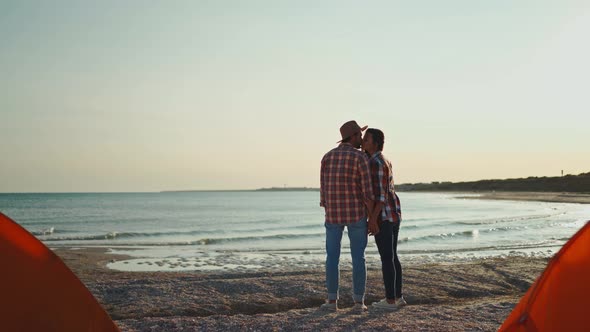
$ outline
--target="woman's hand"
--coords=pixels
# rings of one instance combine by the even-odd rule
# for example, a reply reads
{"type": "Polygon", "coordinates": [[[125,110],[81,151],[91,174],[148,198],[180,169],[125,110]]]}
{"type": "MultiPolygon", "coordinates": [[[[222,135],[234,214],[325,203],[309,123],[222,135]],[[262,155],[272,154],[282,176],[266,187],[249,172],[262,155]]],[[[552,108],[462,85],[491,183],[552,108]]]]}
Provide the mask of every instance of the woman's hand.
{"type": "Polygon", "coordinates": [[[368,223],[368,234],[369,236],[373,236],[379,233],[379,226],[376,219],[370,219],[368,223]]]}
{"type": "Polygon", "coordinates": [[[381,202],[376,202],[373,208],[371,215],[369,216],[368,233],[369,235],[373,235],[373,236],[379,233],[379,228],[378,219],[379,221],[381,211],[383,207],[383,203],[381,202]]]}

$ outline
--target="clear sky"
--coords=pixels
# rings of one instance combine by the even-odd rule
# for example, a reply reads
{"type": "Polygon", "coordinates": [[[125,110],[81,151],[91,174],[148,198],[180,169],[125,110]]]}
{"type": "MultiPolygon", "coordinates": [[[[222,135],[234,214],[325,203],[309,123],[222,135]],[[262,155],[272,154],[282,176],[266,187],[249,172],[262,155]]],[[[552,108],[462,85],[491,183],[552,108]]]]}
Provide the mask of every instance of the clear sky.
{"type": "Polygon", "coordinates": [[[0,192],[111,191],[150,191],[188,189],[249,189],[274,186],[319,186],[319,164],[324,153],[337,145],[340,124],[352,119],[386,132],[385,153],[393,163],[397,183],[547,176],[590,172],[590,60],[590,1],[547,0],[351,1],[117,1],[0,1],[0,192]]]}

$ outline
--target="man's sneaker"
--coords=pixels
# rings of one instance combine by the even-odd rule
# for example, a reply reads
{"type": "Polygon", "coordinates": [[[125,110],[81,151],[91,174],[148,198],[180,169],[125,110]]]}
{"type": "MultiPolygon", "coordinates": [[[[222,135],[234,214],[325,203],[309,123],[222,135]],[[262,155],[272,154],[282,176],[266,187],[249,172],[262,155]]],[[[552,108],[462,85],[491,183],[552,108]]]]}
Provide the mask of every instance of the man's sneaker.
{"type": "Polygon", "coordinates": [[[354,311],[360,312],[367,311],[368,309],[366,305],[362,303],[355,303],[352,309],[354,311]]]}
{"type": "Polygon", "coordinates": [[[372,303],[372,307],[377,308],[392,310],[397,310],[398,308],[398,306],[394,303],[390,303],[386,300],[388,299],[383,299],[378,302],[376,302],[372,303]]]}
{"type": "Polygon", "coordinates": [[[398,308],[402,307],[407,305],[407,303],[403,296],[401,297],[397,299],[396,299],[395,303],[398,308]]]}
{"type": "Polygon", "coordinates": [[[334,303],[326,302],[320,306],[320,309],[325,310],[334,311],[338,310],[337,305],[337,304],[335,301],[334,303]]]}

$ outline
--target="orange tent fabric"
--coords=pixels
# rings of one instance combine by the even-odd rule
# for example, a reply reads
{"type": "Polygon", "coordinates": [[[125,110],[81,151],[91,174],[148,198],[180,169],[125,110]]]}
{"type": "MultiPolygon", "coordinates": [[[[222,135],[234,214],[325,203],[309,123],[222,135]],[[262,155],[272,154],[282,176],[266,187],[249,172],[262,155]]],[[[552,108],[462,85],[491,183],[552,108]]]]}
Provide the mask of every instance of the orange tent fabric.
{"type": "Polygon", "coordinates": [[[527,292],[500,328],[499,331],[573,331],[588,330],[590,326],[590,312],[588,301],[590,297],[590,221],[573,236],[551,260],[545,270],[527,292]]]}
{"type": "Polygon", "coordinates": [[[119,331],[116,325],[84,285],[54,253],[26,230],[6,216],[0,212],[0,265],[2,269],[0,276],[0,331],[58,331],[62,332],[77,331],[119,331]]]}

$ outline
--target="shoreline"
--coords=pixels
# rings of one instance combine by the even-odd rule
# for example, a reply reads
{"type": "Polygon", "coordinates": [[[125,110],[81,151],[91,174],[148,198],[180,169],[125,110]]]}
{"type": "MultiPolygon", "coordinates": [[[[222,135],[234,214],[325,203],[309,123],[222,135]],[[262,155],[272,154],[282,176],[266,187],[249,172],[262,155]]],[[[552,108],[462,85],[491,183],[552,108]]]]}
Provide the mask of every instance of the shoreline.
{"type": "Polygon", "coordinates": [[[399,194],[410,193],[450,194],[455,195],[455,198],[462,199],[502,200],[529,201],[565,203],[590,204],[590,194],[570,192],[544,192],[512,191],[400,191],[399,194]]]}
{"type": "MultiPolygon", "coordinates": [[[[180,272],[128,272],[112,270],[106,267],[108,263],[128,258],[108,253],[106,248],[83,248],[59,248],[53,249],[91,291],[123,331],[154,331],[241,330],[253,331],[336,330],[350,331],[405,330],[441,331],[472,330],[496,331],[523,294],[546,266],[548,258],[522,257],[492,258],[463,262],[413,264],[402,261],[404,268],[404,296],[410,305],[397,311],[391,312],[370,308],[368,312],[356,314],[351,311],[351,264],[341,264],[340,310],[336,312],[325,312],[318,309],[325,297],[323,268],[292,270],[276,268],[256,271],[180,272]]],[[[380,268],[368,267],[366,301],[367,305],[384,297],[380,268]]]]}
{"type": "Polygon", "coordinates": [[[479,199],[500,200],[532,201],[560,203],[590,204],[590,194],[575,193],[567,192],[507,192],[496,191],[492,192],[472,192],[476,194],[480,194],[480,196],[462,196],[457,198],[479,199]]]}

